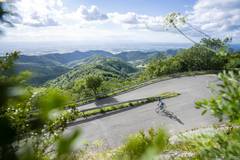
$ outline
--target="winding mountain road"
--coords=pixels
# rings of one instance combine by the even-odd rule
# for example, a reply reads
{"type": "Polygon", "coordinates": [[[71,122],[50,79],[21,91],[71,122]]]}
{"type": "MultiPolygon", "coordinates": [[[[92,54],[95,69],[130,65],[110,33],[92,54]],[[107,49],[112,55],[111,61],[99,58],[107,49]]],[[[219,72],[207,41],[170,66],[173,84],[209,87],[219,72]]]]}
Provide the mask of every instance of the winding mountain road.
{"type": "Polygon", "coordinates": [[[83,123],[68,127],[65,132],[67,134],[77,128],[81,128],[83,132],[81,139],[90,142],[97,140],[103,140],[107,147],[114,147],[119,146],[128,135],[139,131],[140,130],[146,130],[151,127],[157,128],[162,127],[166,128],[171,134],[177,133],[186,130],[201,127],[208,126],[212,124],[217,123],[216,119],[208,114],[201,117],[201,110],[194,109],[194,102],[202,98],[207,98],[211,96],[211,93],[209,87],[212,83],[216,83],[218,80],[216,75],[200,75],[202,76],[197,76],[176,78],[159,82],[110,98],[105,99],[100,101],[82,106],[83,109],[91,107],[95,107],[100,105],[136,99],[159,95],[161,93],[171,91],[181,93],[181,95],[176,97],[164,100],[167,106],[167,110],[174,113],[184,124],[181,124],[175,120],[168,117],[161,113],[157,114],[155,110],[158,102],[151,103],[126,111],[104,117],[83,123]]]}

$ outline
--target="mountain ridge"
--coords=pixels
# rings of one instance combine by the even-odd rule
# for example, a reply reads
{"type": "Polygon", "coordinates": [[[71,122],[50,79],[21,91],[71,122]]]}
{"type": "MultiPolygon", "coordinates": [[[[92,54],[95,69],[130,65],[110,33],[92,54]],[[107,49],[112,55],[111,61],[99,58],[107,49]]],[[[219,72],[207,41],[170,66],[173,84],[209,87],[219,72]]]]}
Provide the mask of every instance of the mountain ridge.
{"type": "Polygon", "coordinates": [[[138,69],[130,64],[123,61],[117,58],[108,58],[101,56],[98,55],[87,60],[87,63],[81,64],[77,66],[76,66],[69,71],[54,79],[47,82],[46,85],[51,86],[57,86],[62,88],[67,89],[74,85],[74,82],[79,79],[81,79],[89,75],[98,75],[102,77],[106,80],[113,79],[111,78],[119,79],[129,77],[130,74],[135,74],[138,70],[138,69]]]}
{"type": "MultiPolygon", "coordinates": [[[[71,70],[80,65],[92,63],[97,63],[97,57],[106,58],[111,58],[115,60],[115,62],[120,61],[119,63],[124,66],[128,65],[130,63],[136,68],[139,64],[143,64],[153,57],[158,56],[162,54],[168,54],[168,51],[164,52],[160,51],[133,51],[123,52],[116,54],[107,51],[101,50],[91,50],[83,52],[79,51],[75,51],[61,54],[59,53],[55,53],[43,55],[20,55],[19,59],[15,63],[15,71],[20,72],[26,70],[30,70],[33,74],[32,78],[28,81],[32,84],[37,85],[45,83],[45,82],[56,78],[61,75],[66,73],[71,70]]],[[[171,55],[178,52],[177,50],[173,51],[171,49],[171,55]]]]}

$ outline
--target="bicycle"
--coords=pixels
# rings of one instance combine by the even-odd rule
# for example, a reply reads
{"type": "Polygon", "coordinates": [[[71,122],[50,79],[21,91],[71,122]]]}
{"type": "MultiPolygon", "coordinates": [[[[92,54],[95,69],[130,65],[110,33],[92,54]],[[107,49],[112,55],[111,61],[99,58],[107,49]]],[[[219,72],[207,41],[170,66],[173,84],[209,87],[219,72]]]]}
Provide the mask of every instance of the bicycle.
{"type": "Polygon", "coordinates": [[[163,111],[165,110],[163,105],[163,107],[158,106],[155,110],[156,113],[160,113],[158,112],[163,111]]]}
{"type": "Polygon", "coordinates": [[[165,116],[176,121],[181,124],[184,125],[184,124],[174,113],[169,111],[165,109],[166,107],[167,106],[163,103],[159,103],[157,108],[155,110],[156,113],[159,113],[161,111],[164,115],[162,116],[165,116]]]}

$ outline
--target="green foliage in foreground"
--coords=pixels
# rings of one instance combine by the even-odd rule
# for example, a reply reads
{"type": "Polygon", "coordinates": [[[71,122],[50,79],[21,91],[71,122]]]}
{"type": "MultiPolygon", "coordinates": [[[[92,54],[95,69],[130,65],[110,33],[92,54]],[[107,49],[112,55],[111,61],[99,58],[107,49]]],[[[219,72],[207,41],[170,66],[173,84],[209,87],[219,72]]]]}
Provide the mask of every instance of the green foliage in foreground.
{"type": "MultiPolygon", "coordinates": [[[[165,130],[161,129],[159,129],[149,128],[147,132],[141,131],[135,134],[133,134],[126,138],[125,141],[124,145],[112,150],[112,149],[97,153],[94,153],[90,151],[86,151],[84,150],[78,153],[71,154],[74,156],[71,160],[125,160],[150,160],[157,159],[158,155],[166,150],[169,145],[169,135],[165,130]]],[[[97,145],[95,141],[95,143],[96,147],[101,146],[101,142],[97,142],[97,145]]]]}
{"type": "MultiPolygon", "coordinates": [[[[6,2],[4,1],[0,1],[0,24],[5,24],[3,25],[12,27],[13,26],[12,22],[9,21],[9,16],[11,20],[11,18],[14,18],[16,17],[13,17],[14,14],[10,12],[9,8],[12,6],[8,4],[8,6],[6,6],[6,2]],[[7,18],[8,16],[8,20],[7,18]]],[[[3,32],[3,27],[0,27],[0,34],[4,33],[3,32]]]]}
{"type": "Polygon", "coordinates": [[[211,138],[208,142],[208,143],[199,142],[197,146],[198,150],[199,149],[193,159],[201,160],[216,159],[236,160],[238,160],[240,156],[240,129],[238,128],[234,129],[233,129],[226,132],[216,134],[215,137],[211,138]]]}
{"type": "MultiPolygon", "coordinates": [[[[204,109],[203,113],[210,109],[211,113],[222,121],[225,116],[229,122],[238,125],[240,124],[240,109],[239,111],[240,103],[240,71],[237,72],[225,72],[219,75],[219,79],[223,82],[218,85],[219,88],[216,92],[217,95],[208,100],[203,100],[196,103],[196,107],[204,109]]],[[[238,128],[230,130],[226,133],[221,133],[217,134],[214,138],[209,141],[209,143],[203,146],[200,145],[201,148],[196,152],[196,159],[230,159],[235,160],[239,159],[240,155],[239,148],[240,150],[240,129],[238,128]]]]}
{"type": "Polygon", "coordinates": [[[162,152],[166,147],[168,143],[168,139],[169,137],[167,133],[163,129],[159,129],[156,131],[152,128],[148,129],[148,134],[147,134],[142,131],[134,135],[129,136],[124,145],[117,150],[115,155],[113,157],[114,160],[137,160],[144,159],[142,160],[152,159],[158,154],[162,152]]]}
{"type": "MultiPolygon", "coordinates": [[[[31,87],[27,87],[26,82],[27,73],[22,73],[17,75],[13,74],[9,74],[8,70],[12,68],[13,63],[20,53],[14,51],[14,53],[8,54],[0,60],[0,91],[1,89],[0,99],[0,159],[6,160],[25,159],[23,160],[42,159],[50,159],[49,152],[54,146],[52,145],[60,141],[64,141],[64,138],[61,138],[61,134],[66,125],[65,121],[59,121],[62,123],[55,123],[55,119],[59,119],[62,115],[61,112],[66,104],[70,103],[69,95],[64,90],[49,88],[35,93],[31,87]]],[[[70,145],[76,137],[77,132],[70,136],[67,144],[60,143],[56,146],[58,150],[52,154],[52,158],[61,159],[69,149],[70,145]]]]}
{"type": "Polygon", "coordinates": [[[239,111],[240,103],[240,71],[236,72],[238,73],[231,72],[225,73],[227,72],[222,73],[218,76],[222,83],[218,85],[217,92],[216,90],[217,96],[212,98],[208,100],[203,100],[196,103],[197,108],[201,108],[204,109],[203,113],[204,113],[208,110],[210,110],[213,114],[213,115],[217,117],[221,120],[225,117],[232,122],[240,123],[240,115],[239,111]]]}

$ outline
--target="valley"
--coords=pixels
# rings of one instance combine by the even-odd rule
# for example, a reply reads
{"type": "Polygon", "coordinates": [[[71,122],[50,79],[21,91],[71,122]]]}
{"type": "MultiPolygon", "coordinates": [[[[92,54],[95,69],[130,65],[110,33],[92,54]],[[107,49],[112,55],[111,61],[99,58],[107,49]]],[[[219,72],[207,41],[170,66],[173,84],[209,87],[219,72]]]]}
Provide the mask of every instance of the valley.
{"type": "MultiPolygon", "coordinates": [[[[137,66],[146,64],[152,58],[160,56],[167,54],[171,55],[176,54],[177,50],[167,50],[166,52],[158,51],[152,52],[132,51],[126,52],[122,52],[118,54],[114,54],[101,50],[94,50],[85,52],[76,51],[69,53],[58,54],[58,53],[54,54],[54,53],[45,55],[33,56],[21,55],[15,64],[15,69],[14,71],[18,73],[25,70],[28,70],[33,73],[32,77],[29,81],[29,83],[38,86],[43,84],[50,80],[51,80],[67,72],[66,76],[74,73],[67,73],[68,71],[73,72],[78,69],[83,70],[87,68],[91,70],[91,67],[93,71],[97,66],[100,71],[106,65],[107,71],[109,68],[111,73],[112,71],[115,76],[120,73],[120,77],[122,76],[126,76],[129,74],[136,73],[138,69],[137,66]],[[110,63],[114,62],[120,63],[118,65],[111,69],[110,63]],[[108,63],[105,62],[108,61],[108,63]],[[99,66],[96,65],[99,64],[99,66]]],[[[49,83],[54,83],[53,81],[49,83]]]]}

